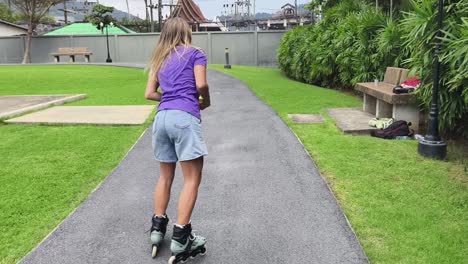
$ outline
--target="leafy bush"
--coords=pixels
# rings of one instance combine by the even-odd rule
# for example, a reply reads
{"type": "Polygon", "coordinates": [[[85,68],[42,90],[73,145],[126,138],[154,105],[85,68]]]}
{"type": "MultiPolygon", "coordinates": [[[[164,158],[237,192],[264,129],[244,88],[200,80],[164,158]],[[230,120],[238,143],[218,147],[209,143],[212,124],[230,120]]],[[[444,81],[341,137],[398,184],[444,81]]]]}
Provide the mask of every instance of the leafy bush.
{"type": "MultiPolygon", "coordinates": [[[[437,15],[437,0],[411,0],[411,10],[406,12],[395,12],[392,16],[377,9],[367,0],[354,1],[350,0],[342,1],[328,1],[325,7],[324,20],[315,25],[296,28],[286,33],[279,48],[278,59],[280,68],[290,77],[305,82],[338,89],[351,88],[358,82],[370,81],[375,78],[382,79],[386,68],[390,66],[411,68],[425,83],[418,93],[424,108],[429,109],[432,92],[432,75],[433,55],[437,29],[436,19],[437,15]]],[[[447,0],[445,4],[446,14],[444,25],[443,49],[441,53],[442,67],[440,97],[440,127],[443,132],[468,135],[468,68],[468,1],[447,0]]]]}
{"type": "MultiPolygon", "coordinates": [[[[443,32],[441,55],[441,68],[439,94],[440,127],[443,132],[468,135],[468,37],[468,1],[445,1],[443,32]]],[[[413,7],[410,12],[406,12],[401,24],[405,32],[405,46],[409,55],[404,63],[423,80],[423,85],[418,91],[423,105],[426,109],[430,108],[432,96],[433,78],[434,49],[437,37],[437,0],[415,0],[411,2],[413,7]]]]}
{"type": "Polygon", "coordinates": [[[337,88],[348,88],[354,86],[357,82],[371,80],[377,77],[382,78],[387,64],[396,65],[401,61],[400,46],[394,42],[400,43],[401,33],[397,26],[395,21],[387,17],[384,13],[375,11],[375,7],[361,1],[344,0],[326,9],[325,20],[314,26],[300,27],[287,32],[279,48],[278,59],[280,66],[287,75],[298,80],[319,85],[337,88]]]}

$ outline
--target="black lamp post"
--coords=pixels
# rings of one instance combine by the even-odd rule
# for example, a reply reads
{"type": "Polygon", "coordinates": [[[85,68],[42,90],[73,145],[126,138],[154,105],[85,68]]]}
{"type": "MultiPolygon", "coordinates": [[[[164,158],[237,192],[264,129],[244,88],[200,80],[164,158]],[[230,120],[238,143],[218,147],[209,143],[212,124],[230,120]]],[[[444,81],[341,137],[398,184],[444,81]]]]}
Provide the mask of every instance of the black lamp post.
{"type": "Polygon", "coordinates": [[[418,150],[419,154],[425,157],[437,159],[441,160],[445,159],[447,152],[447,146],[446,142],[442,141],[439,132],[439,118],[438,93],[440,82],[440,64],[439,57],[441,46],[441,42],[440,38],[442,34],[443,6],[443,0],[438,0],[438,28],[435,51],[434,55],[433,88],[432,102],[430,111],[429,122],[428,130],[426,135],[423,139],[419,141],[418,150]]]}
{"type": "Polygon", "coordinates": [[[113,22],[110,22],[109,24],[102,22],[100,22],[100,27],[102,28],[100,29],[105,28],[106,32],[107,49],[107,57],[106,62],[108,63],[112,63],[112,60],[110,56],[109,42],[108,33],[108,28],[109,26],[113,26],[113,22]]]}

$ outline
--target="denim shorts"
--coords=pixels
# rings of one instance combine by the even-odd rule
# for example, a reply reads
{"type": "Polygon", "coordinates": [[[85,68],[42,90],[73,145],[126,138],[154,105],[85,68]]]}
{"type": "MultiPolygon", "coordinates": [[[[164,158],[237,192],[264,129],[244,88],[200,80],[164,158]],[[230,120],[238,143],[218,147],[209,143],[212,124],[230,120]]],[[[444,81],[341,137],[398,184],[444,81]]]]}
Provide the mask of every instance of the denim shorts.
{"type": "Polygon", "coordinates": [[[186,161],[193,160],[208,154],[201,127],[201,120],[186,112],[178,110],[164,110],[158,112],[153,123],[153,136],[152,138],[154,155],[157,161],[168,163],[174,163],[178,161],[186,161]]]}

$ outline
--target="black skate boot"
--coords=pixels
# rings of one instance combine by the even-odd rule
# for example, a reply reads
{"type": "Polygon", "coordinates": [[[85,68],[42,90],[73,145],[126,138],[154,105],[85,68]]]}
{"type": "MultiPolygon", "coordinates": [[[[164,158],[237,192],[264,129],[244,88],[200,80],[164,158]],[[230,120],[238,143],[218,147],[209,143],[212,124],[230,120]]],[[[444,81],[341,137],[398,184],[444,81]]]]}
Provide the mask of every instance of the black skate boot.
{"type": "Polygon", "coordinates": [[[204,255],[206,251],[205,244],[206,243],[205,238],[198,236],[194,235],[192,232],[191,224],[184,225],[186,226],[180,227],[175,225],[173,231],[173,235],[171,245],[171,249],[172,255],[168,262],[170,264],[174,264],[184,262],[189,258],[195,258],[199,254],[204,255]]]}
{"type": "Polygon", "coordinates": [[[166,233],[167,225],[169,221],[167,215],[162,216],[164,217],[159,217],[153,216],[152,219],[152,224],[150,237],[152,244],[152,257],[155,258],[157,254],[158,249],[162,242],[166,233]]]}

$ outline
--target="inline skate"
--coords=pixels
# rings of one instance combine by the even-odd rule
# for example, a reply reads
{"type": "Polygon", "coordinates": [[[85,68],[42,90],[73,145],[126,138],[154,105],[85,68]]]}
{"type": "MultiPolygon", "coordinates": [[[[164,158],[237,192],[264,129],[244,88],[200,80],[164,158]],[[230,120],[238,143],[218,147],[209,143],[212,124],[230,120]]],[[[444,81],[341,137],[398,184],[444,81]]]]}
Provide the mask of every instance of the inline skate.
{"type": "Polygon", "coordinates": [[[176,264],[181,262],[185,262],[189,258],[195,258],[198,254],[203,255],[207,252],[205,246],[206,241],[204,237],[197,236],[192,233],[192,228],[190,223],[182,227],[175,225],[173,231],[173,235],[171,245],[171,249],[172,255],[168,262],[170,264],[176,264]]]}
{"type": "Polygon", "coordinates": [[[162,216],[164,217],[160,217],[154,216],[152,218],[152,225],[151,230],[150,237],[152,245],[152,257],[155,258],[157,254],[158,249],[160,246],[163,240],[166,233],[167,225],[169,221],[167,215],[162,216]]]}

